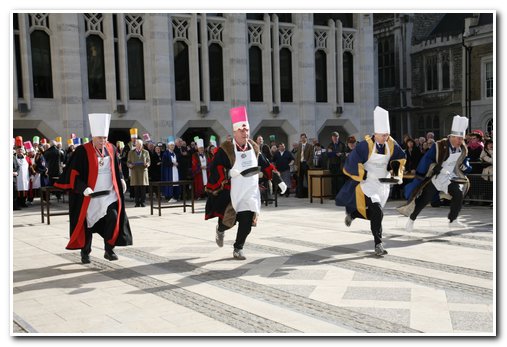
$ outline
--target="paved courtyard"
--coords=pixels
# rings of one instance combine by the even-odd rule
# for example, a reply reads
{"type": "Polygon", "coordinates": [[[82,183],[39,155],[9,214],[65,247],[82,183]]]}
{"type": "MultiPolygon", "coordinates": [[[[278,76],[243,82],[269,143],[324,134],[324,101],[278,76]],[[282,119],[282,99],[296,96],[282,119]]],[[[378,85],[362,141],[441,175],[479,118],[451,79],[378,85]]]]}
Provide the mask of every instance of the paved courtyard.
{"type": "MultiPolygon", "coordinates": [[[[41,223],[39,202],[21,211],[14,211],[12,234],[12,332],[17,335],[34,334],[112,334],[209,335],[276,334],[347,335],[368,334],[495,335],[495,234],[493,226],[493,208],[484,206],[464,206],[460,216],[471,228],[449,231],[447,224],[448,207],[425,208],[416,222],[414,231],[408,235],[403,229],[407,219],[394,211],[401,201],[388,202],[384,214],[384,240],[389,254],[383,257],[373,256],[373,242],[368,221],[355,220],[349,229],[344,224],[344,209],[336,207],[331,200],[310,204],[308,200],[282,197],[278,206],[263,207],[258,226],[253,229],[245,246],[247,261],[232,259],[232,249],[236,228],[227,231],[225,246],[219,249],[214,242],[215,220],[203,220],[204,202],[197,200],[195,214],[178,208],[162,210],[162,216],[150,215],[150,208],[133,208],[133,202],[126,203],[134,238],[134,246],[115,248],[120,260],[111,263],[103,258],[103,242],[99,235],[94,238],[91,264],[81,265],[79,251],[64,250],[68,237],[68,216],[53,216],[50,225],[41,223]]],[[[53,200],[53,209],[67,207],[53,200]]]]}

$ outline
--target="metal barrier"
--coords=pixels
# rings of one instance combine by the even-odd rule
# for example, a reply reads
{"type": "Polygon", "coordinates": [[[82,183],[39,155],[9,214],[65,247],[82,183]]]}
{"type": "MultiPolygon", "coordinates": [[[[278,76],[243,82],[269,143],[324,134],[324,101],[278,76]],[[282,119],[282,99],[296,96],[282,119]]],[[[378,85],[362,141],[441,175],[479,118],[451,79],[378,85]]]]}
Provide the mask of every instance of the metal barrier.
{"type": "Polygon", "coordinates": [[[464,201],[469,201],[486,202],[493,203],[493,175],[473,174],[469,174],[465,176],[467,176],[470,182],[470,188],[467,194],[464,198],[464,201]]]}

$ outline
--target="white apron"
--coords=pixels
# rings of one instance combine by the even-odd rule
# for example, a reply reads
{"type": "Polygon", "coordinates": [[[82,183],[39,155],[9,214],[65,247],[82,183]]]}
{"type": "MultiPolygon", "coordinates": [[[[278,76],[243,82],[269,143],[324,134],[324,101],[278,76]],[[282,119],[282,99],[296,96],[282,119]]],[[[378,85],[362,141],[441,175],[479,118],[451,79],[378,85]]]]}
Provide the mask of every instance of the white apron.
{"type": "MultiPolygon", "coordinates": [[[[256,174],[249,177],[245,177],[241,175],[231,178],[231,191],[230,193],[232,206],[236,212],[247,211],[251,211],[259,214],[261,205],[259,188],[258,184],[259,176],[260,175],[256,174]]],[[[235,163],[232,169],[235,169],[241,172],[248,168],[257,167],[258,165],[257,157],[253,148],[244,152],[236,150],[236,144],[234,140],[235,163]]]]}
{"type": "Polygon", "coordinates": [[[385,155],[377,154],[376,146],[374,146],[373,152],[367,162],[364,163],[364,168],[367,172],[367,179],[360,183],[363,193],[371,199],[373,203],[380,203],[381,207],[384,207],[388,198],[390,190],[390,186],[391,185],[379,182],[378,178],[388,178],[391,176],[387,168],[390,157],[389,145],[385,144],[385,155]]]}
{"type": "MultiPolygon", "coordinates": [[[[437,176],[433,176],[431,180],[437,190],[448,194],[448,186],[451,182],[450,183],[451,178],[457,177],[454,171],[455,166],[457,161],[461,154],[461,152],[456,151],[456,153],[450,153],[449,157],[442,164],[442,168],[440,172],[437,176]]],[[[464,185],[460,184],[460,189],[463,190],[463,186],[464,185]]]]}
{"type": "MultiPolygon", "coordinates": [[[[172,182],[180,181],[179,180],[178,167],[175,165],[173,165],[172,168],[172,182]]],[[[175,154],[173,153],[174,155],[171,156],[171,160],[173,164],[175,164],[177,163],[177,159],[175,154]]]]}
{"type": "MultiPolygon", "coordinates": [[[[198,154],[198,155],[200,162],[201,167],[206,167],[207,165],[207,160],[205,155],[202,156],[198,154]]],[[[206,169],[202,169],[202,175],[203,185],[206,186],[207,184],[207,171],[206,169]]]]}
{"type": "Polygon", "coordinates": [[[32,189],[40,189],[41,187],[41,177],[40,173],[36,173],[36,174],[32,176],[32,189]]]}
{"type": "Polygon", "coordinates": [[[106,215],[108,206],[117,200],[117,196],[114,190],[112,179],[110,157],[104,157],[104,162],[103,166],[98,165],[98,174],[94,192],[108,190],[110,194],[96,197],[90,199],[90,204],[89,204],[86,217],[88,228],[90,228],[99,220],[106,215]]]}
{"type": "Polygon", "coordinates": [[[29,189],[30,177],[29,169],[29,165],[25,157],[19,159],[16,155],[15,159],[19,165],[19,169],[17,179],[17,190],[20,191],[28,191],[29,189]]]}

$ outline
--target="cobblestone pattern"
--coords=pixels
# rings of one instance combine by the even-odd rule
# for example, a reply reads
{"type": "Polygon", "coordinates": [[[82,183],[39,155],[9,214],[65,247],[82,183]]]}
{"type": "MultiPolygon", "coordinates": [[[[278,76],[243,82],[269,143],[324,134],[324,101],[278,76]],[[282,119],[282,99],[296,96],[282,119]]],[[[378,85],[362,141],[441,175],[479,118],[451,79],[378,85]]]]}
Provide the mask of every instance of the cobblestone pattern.
{"type": "MultiPolygon", "coordinates": [[[[246,333],[293,333],[298,331],[277,322],[256,315],[226,304],[198,294],[132,270],[128,268],[124,268],[118,265],[103,261],[99,258],[91,257],[93,261],[92,264],[86,265],[98,269],[101,274],[133,286],[142,290],[183,306],[226,324],[246,333]]],[[[75,253],[65,253],[58,256],[73,262],[80,262],[80,257],[75,253]]]]}
{"type": "MultiPolygon", "coordinates": [[[[390,255],[387,257],[379,258],[380,261],[387,261],[430,269],[445,272],[456,274],[460,274],[478,278],[489,279],[493,279],[493,272],[485,271],[444,264],[398,256],[390,255]]],[[[329,245],[281,237],[268,238],[274,241],[283,243],[304,246],[316,249],[328,248],[330,251],[329,245]]],[[[339,246],[333,246],[332,250],[340,254],[344,254],[357,253],[357,250],[339,246]]]]}
{"type": "MultiPolygon", "coordinates": [[[[158,256],[138,250],[129,248],[122,250],[122,255],[134,258],[164,268],[172,272],[189,272],[180,274],[190,276],[192,279],[210,284],[279,306],[286,307],[292,310],[341,326],[345,326],[359,332],[374,333],[416,333],[420,331],[404,326],[351,310],[334,306],[285,291],[250,281],[238,278],[230,271],[212,271],[188,264],[175,263],[176,268],[171,265],[171,261],[167,258],[158,256]]],[[[239,276],[242,271],[235,271],[239,276]]]]}

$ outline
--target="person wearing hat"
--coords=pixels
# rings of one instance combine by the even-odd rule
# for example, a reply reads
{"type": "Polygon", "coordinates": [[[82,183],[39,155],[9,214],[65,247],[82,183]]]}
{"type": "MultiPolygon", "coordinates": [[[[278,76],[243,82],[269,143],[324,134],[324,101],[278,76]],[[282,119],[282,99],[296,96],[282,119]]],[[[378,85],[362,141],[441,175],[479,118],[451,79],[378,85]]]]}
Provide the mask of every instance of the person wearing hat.
{"type": "Polygon", "coordinates": [[[468,136],[467,148],[468,152],[468,157],[471,163],[472,167],[472,173],[481,173],[482,167],[479,163],[480,161],[480,156],[484,148],[483,138],[484,136],[483,131],[475,129],[468,136]]]}
{"type": "Polygon", "coordinates": [[[135,148],[135,143],[138,137],[138,128],[131,128],[129,129],[131,141],[126,144],[121,152],[120,158],[122,171],[127,185],[127,189],[129,192],[130,199],[134,199],[134,190],[130,188],[130,171],[127,164],[129,152],[135,148]]]}
{"type": "Polygon", "coordinates": [[[374,124],[374,132],[372,136],[367,135],[350,154],[345,163],[343,172],[352,179],[347,181],[337,195],[335,201],[337,206],[346,206],[346,212],[345,225],[350,226],[354,218],[360,218],[370,220],[371,231],[374,239],[374,246],[375,255],[380,256],[387,254],[382,239],[382,232],[383,208],[387,201],[390,191],[390,183],[402,184],[404,167],[406,159],[404,151],[390,135],[389,114],[387,110],[377,106],[373,112],[374,124]],[[392,170],[393,179],[389,170],[392,170]]]}
{"type": "Polygon", "coordinates": [[[78,147],[60,179],[55,183],[55,187],[69,190],[70,239],[66,247],[68,249],[81,249],[81,263],[89,263],[93,233],[99,233],[104,240],[104,258],[111,261],[119,259],[114,250],[114,246],[125,246],[132,245],[132,235],[128,218],[125,211],[124,194],[126,187],[116,155],[116,147],[107,141],[111,114],[88,114],[89,119],[92,141],[78,147]]]}
{"type": "Polygon", "coordinates": [[[274,166],[259,155],[259,146],[249,138],[249,127],[248,118],[245,105],[230,109],[233,131],[233,142],[226,141],[221,144],[213,160],[210,165],[208,181],[206,187],[208,197],[205,210],[205,220],[218,217],[218,223],[216,227],[215,240],[219,247],[223,247],[225,231],[233,227],[237,222],[238,226],[232,258],[240,260],[246,259],[243,249],[247,237],[251,231],[252,225],[256,223],[261,204],[259,187],[258,183],[260,170],[267,179],[273,179],[273,184],[279,184],[282,189],[282,195],[286,188],[274,166]]]}
{"type": "Polygon", "coordinates": [[[192,155],[192,172],[194,183],[194,195],[195,199],[199,200],[205,196],[204,187],[206,186],[208,179],[208,170],[209,164],[208,159],[205,153],[204,146],[204,139],[196,138],[195,140],[197,148],[197,152],[192,155]]]}
{"type": "MultiPolygon", "coordinates": [[[[175,182],[180,180],[179,172],[178,167],[180,164],[178,160],[178,157],[175,151],[176,146],[175,144],[175,140],[173,136],[169,136],[167,140],[168,144],[166,150],[162,155],[161,174],[161,180],[175,182]]],[[[162,188],[163,193],[167,201],[173,203],[177,202],[180,194],[180,186],[167,186],[162,188]]]]}
{"type": "Polygon", "coordinates": [[[331,180],[332,186],[331,191],[334,198],[336,195],[343,185],[344,181],[342,170],[345,159],[345,155],[346,147],[344,143],[339,140],[339,133],[335,131],[331,135],[331,141],[327,147],[326,151],[327,151],[328,168],[330,173],[334,175],[331,180]]]}
{"type": "Polygon", "coordinates": [[[134,189],[135,199],[135,207],[145,207],[146,191],[146,186],[149,186],[148,168],[151,164],[149,152],[143,148],[143,141],[137,138],[134,150],[129,152],[127,164],[131,171],[130,180],[130,186],[134,189]]]}
{"type": "Polygon", "coordinates": [[[412,182],[405,186],[405,197],[408,201],[406,204],[397,208],[400,213],[409,217],[405,228],[408,233],[414,229],[414,222],[422,209],[440,193],[441,197],[451,200],[450,211],[448,215],[450,229],[465,227],[458,220],[458,216],[461,209],[464,197],[469,188],[469,180],[463,173],[471,170],[467,157],[467,148],[464,144],[464,138],[468,123],[468,118],[457,115],[453,118],[451,131],[447,138],[437,141],[422,157],[416,169],[416,176],[412,182]]]}
{"type": "Polygon", "coordinates": [[[27,198],[30,187],[30,171],[31,161],[29,157],[25,155],[25,151],[24,144],[22,136],[17,136],[15,139],[15,151],[14,160],[18,166],[16,178],[17,187],[17,205],[20,207],[28,207],[27,202],[27,198]]]}

